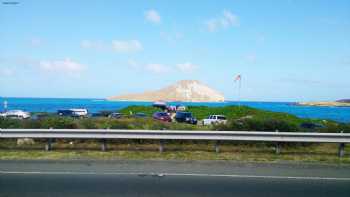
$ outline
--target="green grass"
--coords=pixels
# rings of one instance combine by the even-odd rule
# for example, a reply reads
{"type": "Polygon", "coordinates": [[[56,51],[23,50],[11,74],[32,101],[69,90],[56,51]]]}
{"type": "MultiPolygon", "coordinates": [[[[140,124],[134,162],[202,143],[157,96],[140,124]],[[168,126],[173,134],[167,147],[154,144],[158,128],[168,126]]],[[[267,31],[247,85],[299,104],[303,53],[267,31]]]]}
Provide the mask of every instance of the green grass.
{"type": "Polygon", "coordinates": [[[160,109],[152,106],[139,106],[133,105],[135,106],[129,106],[118,111],[126,115],[131,115],[137,113],[144,113],[148,116],[151,117],[155,112],[160,111],[160,109]]]}
{"type": "Polygon", "coordinates": [[[43,151],[44,143],[37,143],[33,145],[17,146],[13,140],[12,142],[1,143],[0,150],[0,160],[9,159],[48,159],[52,160],[67,159],[92,159],[105,160],[134,159],[141,160],[145,159],[158,160],[223,160],[265,162],[275,162],[288,161],[305,163],[306,162],[342,164],[350,164],[350,147],[346,147],[346,154],[342,159],[337,156],[338,144],[315,144],[307,146],[282,146],[282,154],[275,154],[274,146],[264,143],[233,143],[220,145],[220,153],[215,153],[213,143],[205,144],[197,142],[193,143],[175,144],[165,144],[165,152],[161,153],[158,152],[158,144],[154,143],[145,143],[143,144],[126,141],[120,143],[112,142],[108,143],[108,151],[104,152],[100,151],[100,144],[94,141],[78,143],[74,142],[73,144],[60,142],[53,144],[53,150],[48,152],[43,151]]]}

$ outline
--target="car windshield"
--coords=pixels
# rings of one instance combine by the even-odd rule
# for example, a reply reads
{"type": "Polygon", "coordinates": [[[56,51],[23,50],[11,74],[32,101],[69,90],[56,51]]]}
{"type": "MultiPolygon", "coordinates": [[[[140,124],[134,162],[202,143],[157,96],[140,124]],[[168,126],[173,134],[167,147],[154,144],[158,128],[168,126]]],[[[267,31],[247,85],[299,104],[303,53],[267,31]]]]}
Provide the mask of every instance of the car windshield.
{"type": "Polygon", "coordinates": [[[179,116],[187,118],[192,117],[192,114],[190,113],[179,113],[179,116]]]}
{"type": "Polygon", "coordinates": [[[226,120],[226,117],[222,116],[218,116],[217,119],[222,120],[226,120]]]}

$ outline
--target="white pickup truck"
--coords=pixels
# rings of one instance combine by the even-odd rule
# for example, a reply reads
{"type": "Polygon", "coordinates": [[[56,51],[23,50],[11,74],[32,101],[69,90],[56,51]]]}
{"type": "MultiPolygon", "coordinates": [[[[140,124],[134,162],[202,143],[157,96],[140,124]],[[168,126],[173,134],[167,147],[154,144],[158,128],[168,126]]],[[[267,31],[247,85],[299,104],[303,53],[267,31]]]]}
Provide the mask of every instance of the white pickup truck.
{"type": "Polygon", "coordinates": [[[205,119],[203,119],[203,125],[219,124],[221,123],[226,124],[227,120],[225,116],[223,115],[211,115],[209,116],[205,119]]]}

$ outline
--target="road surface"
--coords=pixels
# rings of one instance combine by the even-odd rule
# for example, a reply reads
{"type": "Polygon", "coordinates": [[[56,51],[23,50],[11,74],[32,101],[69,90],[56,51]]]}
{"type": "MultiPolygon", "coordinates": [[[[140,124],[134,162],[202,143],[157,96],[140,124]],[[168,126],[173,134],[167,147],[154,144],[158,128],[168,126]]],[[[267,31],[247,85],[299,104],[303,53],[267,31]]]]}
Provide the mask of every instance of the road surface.
{"type": "Polygon", "coordinates": [[[67,197],[72,196],[163,196],[237,196],[241,197],[250,196],[286,196],[318,196],[350,196],[350,166],[346,166],[282,164],[269,164],[245,163],[222,161],[144,161],[0,161],[0,196],[63,196],[67,197]]]}

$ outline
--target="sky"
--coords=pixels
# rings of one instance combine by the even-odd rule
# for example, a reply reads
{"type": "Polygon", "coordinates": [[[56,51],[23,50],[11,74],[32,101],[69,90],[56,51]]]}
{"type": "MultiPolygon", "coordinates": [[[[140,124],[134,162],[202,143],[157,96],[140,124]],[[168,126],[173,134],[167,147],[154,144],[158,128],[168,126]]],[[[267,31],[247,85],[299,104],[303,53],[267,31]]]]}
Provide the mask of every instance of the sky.
{"type": "Polygon", "coordinates": [[[224,94],[227,100],[238,100],[238,85],[233,79],[238,75],[242,75],[241,99],[249,101],[320,101],[350,98],[350,0],[316,0],[312,1],[296,0],[219,0],[188,1],[184,0],[170,1],[165,0],[153,1],[130,0],[126,1],[80,1],[0,0],[0,97],[33,97],[104,98],[109,96],[153,90],[172,84],[179,80],[191,79],[200,81],[224,94]]]}

